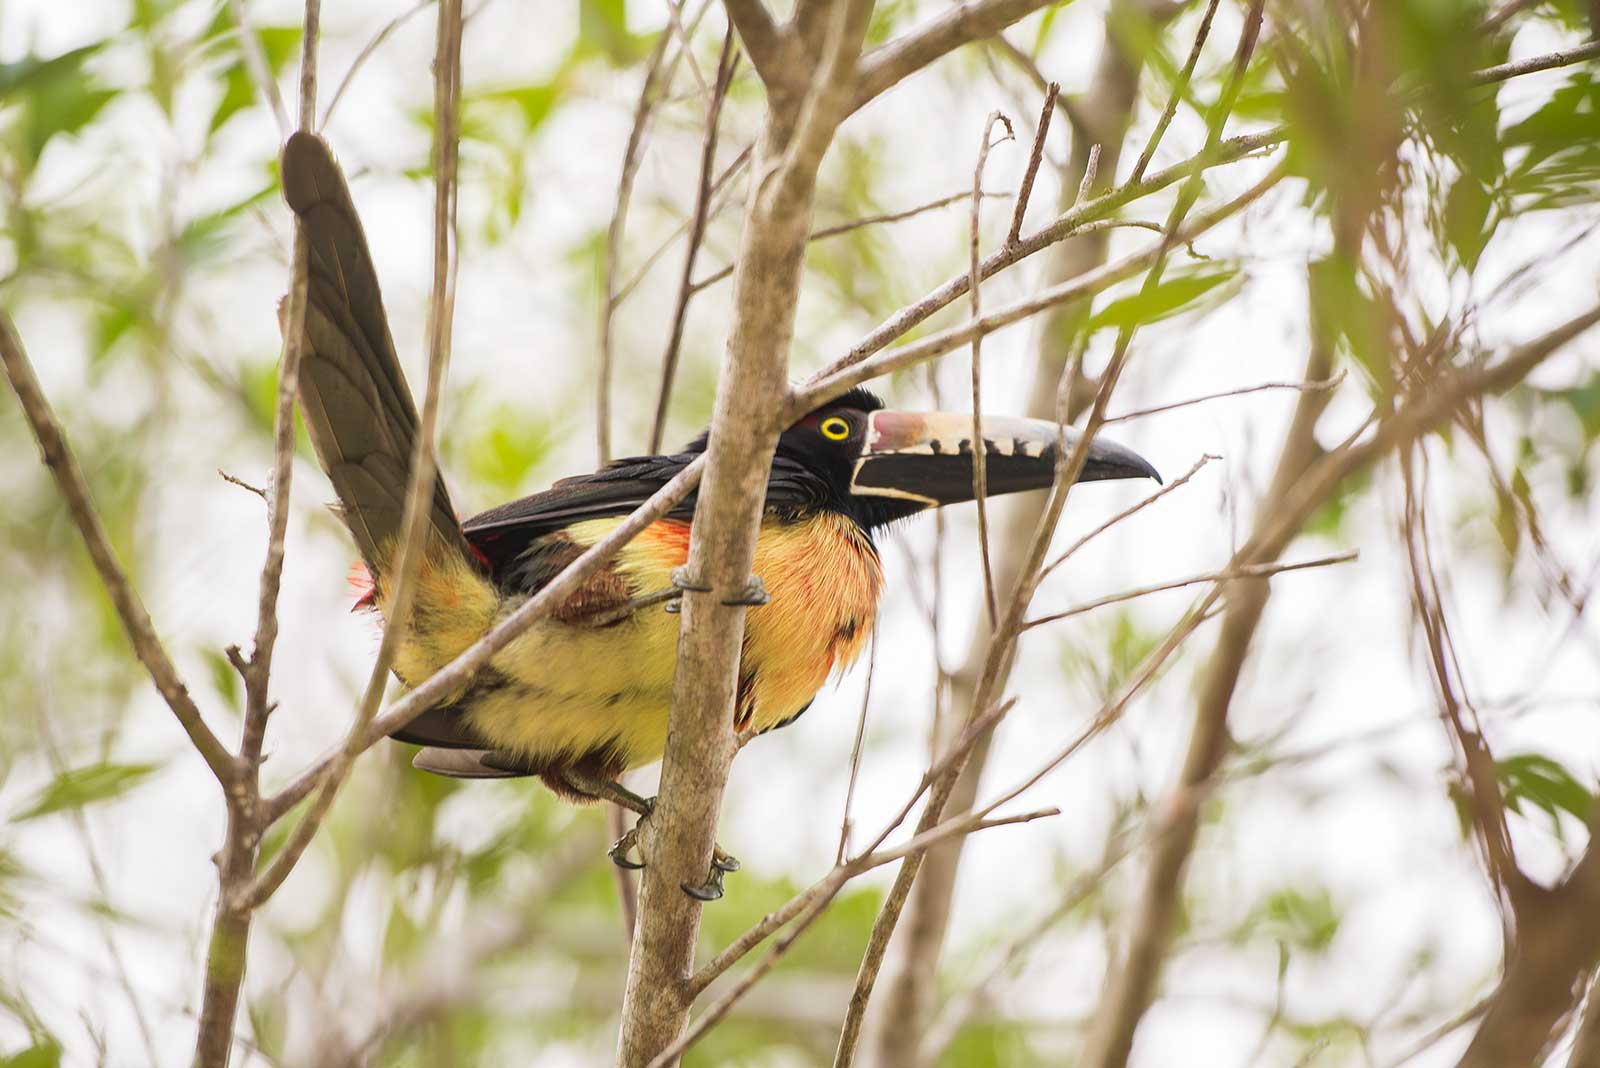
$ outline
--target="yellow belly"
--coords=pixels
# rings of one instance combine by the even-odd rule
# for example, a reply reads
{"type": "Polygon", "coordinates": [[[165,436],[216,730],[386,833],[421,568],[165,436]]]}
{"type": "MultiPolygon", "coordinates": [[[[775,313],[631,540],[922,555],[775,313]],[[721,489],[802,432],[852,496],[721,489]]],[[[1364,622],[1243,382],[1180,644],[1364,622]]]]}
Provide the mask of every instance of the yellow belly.
{"type": "MultiPolygon", "coordinates": [[[[605,751],[624,769],[653,763],[664,750],[680,616],[653,605],[620,622],[600,627],[546,617],[493,657],[484,675],[495,684],[479,687],[465,711],[476,734],[539,765],[560,764],[605,751]]],[[[764,521],[754,564],[771,597],[769,604],[748,610],[741,673],[740,728],[769,729],[798,715],[832,674],[856,660],[873,625],[882,576],[875,551],[854,522],[828,512],[799,522],[764,521]]],[[[465,568],[451,569],[419,588],[419,636],[407,641],[399,665],[403,678],[421,678],[443,664],[526,599],[500,599],[483,579],[472,577],[473,590],[462,591],[465,568]]],[[[671,570],[687,561],[687,526],[669,522],[656,524],[623,550],[614,566],[638,596],[669,587],[671,570]]],[[[622,521],[609,518],[577,524],[567,532],[578,545],[592,545],[622,521]]]]}

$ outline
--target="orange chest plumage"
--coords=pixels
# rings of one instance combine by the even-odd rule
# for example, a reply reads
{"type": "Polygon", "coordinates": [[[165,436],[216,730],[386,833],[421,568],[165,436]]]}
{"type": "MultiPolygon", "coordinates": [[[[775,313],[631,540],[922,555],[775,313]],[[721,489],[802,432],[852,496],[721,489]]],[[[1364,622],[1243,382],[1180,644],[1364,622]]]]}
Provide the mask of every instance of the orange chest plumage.
{"type": "MultiPolygon", "coordinates": [[[[747,611],[737,726],[765,731],[786,722],[802,712],[831,674],[852,665],[864,648],[875,620],[883,577],[877,552],[864,532],[849,518],[828,511],[795,521],[765,519],[758,538],[753,569],[765,585],[771,601],[747,611]]],[[[652,526],[641,538],[641,550],[674,567],[687,560],[688,524],[663,521],[652,526]]]]}

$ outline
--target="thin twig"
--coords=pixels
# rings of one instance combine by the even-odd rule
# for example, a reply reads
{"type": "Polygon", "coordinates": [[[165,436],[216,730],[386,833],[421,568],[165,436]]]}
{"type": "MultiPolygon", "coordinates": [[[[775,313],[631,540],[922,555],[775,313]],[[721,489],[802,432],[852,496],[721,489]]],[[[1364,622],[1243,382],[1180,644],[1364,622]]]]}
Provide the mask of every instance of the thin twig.
{"type": "Polygon", "coordinates": [[[359,71],[382,44],[401,26],[437,0],[421,0],[417,4],[388,21],[367,43],[351,63],[325,108],[317,129],[326,129],[336,107],[359,71]]]}
{"type": "Polygon", "coordinates": [[[236,24],[240,47],[246,68],[260,93],[274,115],[281,137],[287,137],[293,127],[281,93],[274,78],[263,48],[248,19],[243,0],[229,0],[229,7],[236,24]]]}
{"type": "MultiPolygon", "coordinates": [[[[982,428],[981,379],[981,333],[975,333],[971,340],[971,392],[972,444],[971,456],[980,556],[990,624],[994,624],[997,610],[990,550],[987,511],[987,495],[986,444],[982,428]]],[[[1009,119],[997,110],[990,113],[985,123],[973,176],[969,233],[969,276],[970,320],[975,322],[981,319],[980,250],[981,190],[983,173],[992,144],[991,133],[996,123],[1004,125],[1007,134],[1001,141],[1014,139],[1014,132],[1009,119]]],[[[1019,197],[1019,208],[1025,206],[1019,197]]]]}
{"type": "Polygon", "coordinates": [[[237,762],[207,725],[161,643],[150,618],[116,556],[92,500],[87,483],[55,415],[44,396],[20,338],[9,316],[0,310],[0,359],[41,450],[43,462],[50,470],[133,649],[194,746],[219,782],[227,786],[237,778],[237,762]]]}
{"type": "MultiPolygon", "coordinates": [[[[902,221],[968,199],[973,195],[969,189],[900,211],[871,215],[814,230],[809,237],[811,241],[822,240],[854,231],[865,227],[902,221]]],[[[1011,199],[1012,193],[1001,191],[993,192],[985,191],[980,194],[985,199],[1011,199]]]]}
{"type": "Polygon", "coordinates": [[[1059,83],[1050,82],[1047,87],[1036,130],[1034,142],[1018,192],[1010,227],[1005,244],[1009,246],[1015,244],[1019,237],[1039,167],[1042,160],[1050,123],[1060,88],[1059,83]]]}
{"type": "Polygon", "coordinates": [[[428,313],[429,357],[427,383],[401,525],[402,537],[394,569],[396,578],[387,602],[383,638],[356,716],[338,758],[321,785],[316,799],[267,866],[237,896],[242,908],[254,908],[265,902],[288,876],[315,835],[361,750],[363,733],[377,716],[392,661],[411,625],[410,612],[429,537],[429,504],[437,474],[433,449],[444,376],[449,361],[457,263],[456,184],[459,142],[460,68],[462,17],[460,0],[439,0],[438,39],[435,60],[435,178],[433,284],[428,313]]]}
{"type": "MultiPolygon", "coordinates": [[[[969,189],[900,211],[872,215],[814,230],[809,237],[809,241],[818,241],[837,236],[870,226],[898,222],[969,199],[973,195],[969,189]]],[[[734,268],[731,264],[695,282],[693,288],[696,292],[731,277],[734,268]]],[[[1012,194],[1005,192],[985,192],[981,194],[984,199],[1010,199],[1012,194]]]]}
{"type": "Polygon", "coordinates": [[[1105,423],[1110,424],[1127,421],[1218,399],[1241,396],[1264,391],[1289,390],[1304,392],[1330,391],[1337,388],[1345,379],[1348,372],[1341,370],[1338,374],[1326,379],[1307,382],[1272,382],[1207,394],[1179,401],[1136,410],[1106,418],[1105,423]]]}
{"type": "Polygon", "coordinates": [[[219,467],[216,473],[225,481],[239,487],[255,495],[265,503],[271,504],[265,490],[261,488],[236,477],[219,467]]]}
{"type": "Polygon", "coordinates": [[[1156,124],[1129,177],[1129,181],[1138,181],[1143,175],[1171,121],[1183,96],[1186,92],[1211,27],[1214,16],[1219,5],[1219,0],[1210,0],[1202,19],[1189,55],[1174,85],[1166,105],[1156,124]]]}
{"type": "Polygon", "coordinates": [[[1172,480],[1132,505],[1110,517],[1081,537],[1039,571],[1039,581],[1043,579],[1089,542],[1126,519],[1180,488],[1193,478],[1205,465],[1222,458],[1213,454],[1203,454],[1186,473],[1172,480]]]}
{"type": "MultiPolygon", "coordinates": [[[[645,78],[636,107],[619,177],[616,201],[608,227],[602,269],[605,292],[601,310],[596,406],[597,448],[601,465],[608,463],[612,457],[610,397],[614,358],[612,322],[619,300],[616,289],[616,273],[633,186],[642,154],[640,150],[650,115],[660,94],[656,84],[672,34],[664,32],[659,35],[646,65],[645,78]]],[[[676,58],[664,77],[668,86],[675,69],[676,58]]]]}
{"type": "Polygon", "coordinates": [[[652,454],[660,452],[665,429],[666,419],[690,302],[696,291],[692,283],[695,265],[706,230],[712,195],[712,179],[721,113],[738,60],[738,53],[734,47],[734,33],[731,25],[725,35],[718,64],[716,80],[707,108],[705,131],[702,146],[698,189],[669,337],[662,361],[662,375],[648,450],[652,454]]]}
{"type": "Polygon", "coordinates": [[[1145,586],[1100,598],[1065,610],[1025,621],[1022,628],[1028,629],[1086,613],[1102,607],[1124,602],[1152,594],[1209,582],[1226,582],[1244,578],[1263,578],[1287,572],[1323,567],[1354,561],[1360,556],[1357,550],[1299,562],[1253,564],[1204,573],[1184,578],[1145,586]]]}
{"type": "Polygon", "coordinates": [[[1600,41],[1592,41],[1582,45],[1484,69],[1473,73],[1469,78],[1469,84],[1477,86],[1489,85],[1532,73],[1558,68],[1600,57],[1600,41]]]}
{"type": "Polygon", "coordinates": [[[845,800],[840,826],[840,835],[835,858],[836,865],[842,862],[847,852],[850,833],[852,828],[851,811],[862,755],[864,738],[870,703],[877,656],[878,630],[874,628],[869,645],[865,685],[852,748],[845,800]]]}

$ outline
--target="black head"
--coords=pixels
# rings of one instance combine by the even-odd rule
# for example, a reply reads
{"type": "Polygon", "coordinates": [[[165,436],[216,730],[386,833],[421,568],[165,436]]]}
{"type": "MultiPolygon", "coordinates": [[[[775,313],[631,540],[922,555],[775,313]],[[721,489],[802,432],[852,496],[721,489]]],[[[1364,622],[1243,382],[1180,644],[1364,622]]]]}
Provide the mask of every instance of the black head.
{"type": "MultiPolygon", "coordinates": [[[[847,514],[868,531],[927,508],[971,500],[976,496],[972,473],[972,416],[967,413],[923,413],[887,410],[876,395],[858,387],[808,413],[780,435],[769,494],[786,480],[808,480],[819,505],[847,514]]],[[[1063,439],[1070,450],[1079,432],[1042,420],[983,416],[987,493],[994,495],[1047,487],[1054,481],[1057,447],[1063,439]]],[[[1149,477],[1160,480],[1154,468],[1131,450],[1096,436],[1078,481],[1149,477]]]]}

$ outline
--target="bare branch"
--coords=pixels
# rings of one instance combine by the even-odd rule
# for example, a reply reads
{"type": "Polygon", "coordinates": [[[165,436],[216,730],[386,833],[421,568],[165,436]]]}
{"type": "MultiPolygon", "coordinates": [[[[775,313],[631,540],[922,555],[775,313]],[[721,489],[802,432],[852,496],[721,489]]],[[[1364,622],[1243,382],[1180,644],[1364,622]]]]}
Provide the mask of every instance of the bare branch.
{"type": "Polygon", "coordinates": [[[724,0],[724,5],[731,23],[737,30],[744,50],[763,82],[770,87],[788,78],[790,74],[785,54],[785,35],[775,23],[763,0],[724,0]]]}
{"type": "Polygon", "coordinates": [[[249,21],[243,0],[229,0],[229,8],[236,24],[241,52],[246,68],[276,120],[280,136],[286,137],[292,128],[290,118],[281,93],[273,76],[262,45],[249,21]]]}
{"type": "MultiPolygon", "coordinates": [[[[1014,245],[1018,240],[1040,164],[1042,160],[1050,123],[1060,88],[1059,83],[1051,82],[1046,86],[1045,101],[1041,108],[1032,149],[1019,189],[1011,223],[1005,245],[1014,245]]],[[[976,290],[976,282],[968,283],[976,290]]]]}
{"type": "Polygon", "coordinates": [[[848,850],[850,833],[852,828],[851,811],[862,755],[865,731],[871,699],[873,678],[875,673],[877,651],[878,631],[874,627],[870,640],[864,691],[852,748],[845,800],[841,818],[839,842],[836,851],[835,864],[842,863],[848,850]]]}
{"type": "Polygon", "coordinates": [[[653,110],[660,97],[670,85],[683,51],[679,51],[663,69],[663,62],[672,34],[661,33],[647,62],[645,77],[636,106],[619,176],[616,201],[608,227],[603,268],[605,294],[601,309],[599,361],[597,371],[597,445],[600,463],[605,464],[612,458],[610,396],[614,360],[613,317],[623,297],[617,289],[616,274],[621,255],[622,239],[634,184],[642,157],[643,139],[653,110]]]}
{"type": "Polygon", "coordinates": [[[1169,125],[1188,86],[1210,31],[1213,19],[1219,4],[1219,0],[1209,0],[1189,55],[1170,93],[1168,101],[1134,167],[1130,174],[1129,181],[1138,181],[1143,175],[1169,125]]]}
{"type": "MultiPolygon", "coordinates": [[[[397,578],[387,601],[383,637],[355,719],[337,759],[323,779],[314,802],[263,871],[236,893],[239,909],[257,908],[277,890],[310,844],[361,750],[362,734],[378,713],[394,656],[411,623],[410,610],[429,535],[429,505],[437,470],[433,450],[444,377],[449,358],[455,294],[456,256],[456,182],[459,142],[460,64],[462,17],[460,0],[440,0],[435,61],[435,180],[433,284],[428,313],[429,359],[427,383],[401,523],[402,538],[394,570],[397,578]]],[[[301,338],[303,330],[290,336],[301,338]]]]}
{"type": "Polygon", "coordinates": [[[669,338],[662,362],[662,377],[648,451],[655,454],[660,451],[678,358],[690,301],[696,291],[693,282],[694,269],[709,218],[718,131],[722,109],[738,60],[738,54],[733,46],[733,31],[730,27],[725,37],[718,65],[716,81],[708,104],[697,194],[669,338]]]}
{"type": "Polygon", "coordinates": [[[1039,576],[1040,582],[1090,541],[1140,511],[1186,484],[1207,464],[1221,458],[1212,454],[1203,454],[1185,474],[1168,482],[1155,492],[1148,495],[1129,507],[1115,514],[1081,537],[1041,569],[1039,576]]]}
{"type": "Polygon", "coordinates": [[[1524,75],[1571,65],[1600,57],[1600,41],[1591,41],[1586,44],[1480,70],[1470,76],[1470,84],[1481,86],[1501,82],[1524,75]]]}
{"type": "Polygon", "coordinates": [[[438,0],[420,0],[415,5],[391,19],[371,38],[354,59],[326,105],[317,129],[326,129],[333,113],[344,94],[366,62],[396,30],[438,0]]]}
{"type": "Polygon", "coordinates": [[[265,490],[241,479],[229,473],[222,468],[218,468],[217,473],[224,481],[243,489],[258,497],[265,503],[270,504],[268,496],[265,490]]]}
{"type": "Polygon", "coordinates": [[[1073,617],[1100,608],[1157,593],[1204,583],[1216,583],[1248,578],[1264,578],[1287,572],[1323,567],[1355,561],[1360,555],[1356,550],[1299,562],[1252,564],[1205,573],[1145,586],[1100,598],[1065,610],[1025,621],[1022,628],[1027,629],[1073,617]]]}
{"type": "Polygon", "coordinates": [[[1290,390],[1305,392],[1331,391],[1344,382],[1347,373],[1341,370],[1338,374],[1321,380],[1300,382],[1271,382],[1208,394],[1179,401],[1136,410],[1109,417],[1104,422],[1111,424],[1140,418],[1213,400],[1247,395],[1263,391],[1290,390]]]}
{"type": "MultiPolygon", "coordinates": [[[[768,116],[757,148],[735,283],[733,317],[705,459],[708,471],[696,505],[687,566],[694,583],[716,591],[685,596],[658,804],[639,843],[647,862],[641,884],[640,921],[630,961],[618,1046],[620,1068],[643,1068],[679,1039],[686,1027],[690,998],[682,979],[691,972],[702,902],[683,890],[705,882],[714,846],[713,837],[735,743],[732,712],[739,693],[739,655],[756,537],[787,384],[786,369],[819,164],[849,106],[845,83],[855,69],[872,6],[865,0],[836,5],[803,100],[768,89],[768,116]]],[[[736,4],[747,23],[762,23],[751,4],[736,4]]]]}
{"type": "Polygon", "coordinates": [[[238,776],[238,764],[207,725],[156,634],[153,623],[119,563],[92,500],[87,483],[56,418],[42,392],[20,338],[9,316],[0,310],[0,359],[40,448],[44,464],[49,468],[133,649],[194,746],[220,783],[228,787],[238,776]]]}
{"type": "Polygon", "coordinates": [[[1046,5],[1050,0],[971,0],[955,7],[927,23],[868,53],[860,62],[852,110],[858,109],[905,78],[964,44],[993,35],[1046,5]]]}
{"type": "MultiPolygon", "coordinates": [[[[989,531],[987,513],[987,480],[986,445],[981,424],[981,351],[982,333],[977,333],[971,338],[971,407],[973,448],[971,454],[980,556],[988,613],[992,625],[997,612],[993,573],[989,548],[989,531]]],[[[1010,122],[1001,112],[993,111],[985,122],[973,176],[969,233],[969,276],[970,320],[975,322],[981,319],[979,264],[982,178],[990,149],[992,130],[997,123],[1005,125],[1006,136],[1002,141],[1015,138],[1010,122]]],[[[1025,207],[1025,202],[1019,197],[1019,207],[1025,207]]]]}
{"type": "MultiPolygon", "coordinates": [[[[1261,197],[1286,176],[1287,170],[1280,164],[1243,194],[1181,226],[1175,241],[1169,238],[1123,258],[992,312],[979,320],[934,333],[918,341],[858,362],[850,358],[869,343],[858,344],[849,356],[817,374],[792,393],[787,411],[794,418],[861,382],[959,348],[978,333],[987,334],[1056,305],[1093,296],[1112,285],[1138,274],[1157,260],[1164,248],[1199,236],[1261,197]],[[843,369],[829,374],[842,363],[843,369]]],[[[894,317],[896,335],[908,331],[914,324],[900,325],[907,317],[903,311],[894,317]]]]}

